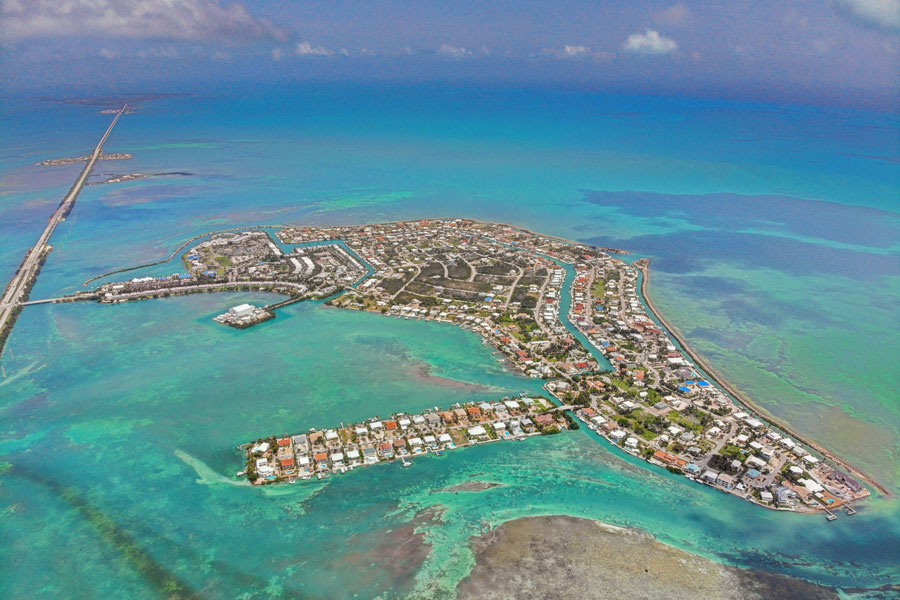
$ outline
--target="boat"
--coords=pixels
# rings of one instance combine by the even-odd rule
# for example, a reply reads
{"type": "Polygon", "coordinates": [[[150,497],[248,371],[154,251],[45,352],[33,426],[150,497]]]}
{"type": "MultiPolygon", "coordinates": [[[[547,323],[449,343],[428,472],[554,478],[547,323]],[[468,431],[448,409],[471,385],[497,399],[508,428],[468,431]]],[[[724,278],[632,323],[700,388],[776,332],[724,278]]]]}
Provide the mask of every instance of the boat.
{"type": "Polygon", "coordinates": [[[237,477],[241,477],[246,475],[247,474],[246,470],[242,470],[244,471],[240,471],[236,472],[235,476],[237,477]]]}
{"type": "Polygon", "coordinates": [[[404,458],[402,458],[402,467],[407,467],[412,466],[413,463],[409,461],[408,461],[404,458]]]}

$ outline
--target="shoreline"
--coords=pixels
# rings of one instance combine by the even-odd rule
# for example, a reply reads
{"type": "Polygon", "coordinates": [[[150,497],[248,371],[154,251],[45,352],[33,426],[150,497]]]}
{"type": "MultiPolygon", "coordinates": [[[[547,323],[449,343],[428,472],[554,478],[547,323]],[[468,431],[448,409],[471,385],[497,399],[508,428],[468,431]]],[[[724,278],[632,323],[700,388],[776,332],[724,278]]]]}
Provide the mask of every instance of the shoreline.
{"type": "Polygon", "coordinates": [[[684,336],[663,316],[653,302],[649,294],[650,268],[650,259],[642,258],[632,264],[643,274],[640,288],[641,294],[647,307],[675,340],[679,342],[686,354],[718,384],[740,402],[764,419],[820,453],[827,459],[845,469],[851,474],[862,479],[874,487],[887,497],[891,498],[895,495],[885,487],[863,471],[831,453],[820,444],[800,433],[780,419],[770,414],[767,410],[760,406],[722,377],[720,373],[709,365],[687,342],[684,336]]]}

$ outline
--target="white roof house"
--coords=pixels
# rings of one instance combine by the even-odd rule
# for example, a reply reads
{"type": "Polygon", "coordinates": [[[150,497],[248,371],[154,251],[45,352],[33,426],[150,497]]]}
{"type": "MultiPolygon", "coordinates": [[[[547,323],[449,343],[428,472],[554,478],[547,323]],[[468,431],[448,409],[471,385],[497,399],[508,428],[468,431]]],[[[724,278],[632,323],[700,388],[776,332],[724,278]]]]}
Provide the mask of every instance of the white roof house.
{"type": "Polygon", "coordinates": [[[244,303],[236,306],[229,309],[229,313],[233,315],[238,317],[250,314],[255,310],[255,307],[252,305],[244,303]]]}

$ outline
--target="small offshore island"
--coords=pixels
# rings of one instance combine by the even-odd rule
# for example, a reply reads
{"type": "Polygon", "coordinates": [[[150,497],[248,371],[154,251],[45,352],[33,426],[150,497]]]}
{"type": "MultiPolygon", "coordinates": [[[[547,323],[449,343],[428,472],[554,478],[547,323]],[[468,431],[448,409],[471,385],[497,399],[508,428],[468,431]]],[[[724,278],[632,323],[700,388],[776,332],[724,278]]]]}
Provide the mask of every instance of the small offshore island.
{"type": "MultiPolygon", "coordinates": [[[[105,304],[180,294],[226,290],[261,290],[289,295],[288,299],[263,308],[243,306],[219,318],[223,323],[251,313],[262,317],[287,304],[308,299],[323,300],[330,306],[374,312],[399,318],[443,321],[477,332],[524,375],[546,380],[545,389],[559,406],[540,405],[525,416],[553,415],[546,425],[571,430],[552,410],[571,411],[592,431],[628,453],[696,481],[769,508],[802,512],[824,511],[830,520],[838,517],[831,510],[843,505],[853,515],[850,502],[871,494],[852,474],[852,467],[773,422],[751,406],[738,404],[727,392],[729,388],[699,368],[689,351],[677,342],[660,319],[649,316],[640,284],[646,282],[648,261],[642,259],[633,266],[613,256],[623,251],[585,245],[502,224],[465,219],[442,218],[368,225],[324,227],[262,227],[209,233],[187,242],[178,252],[202,238],[181,256],[186,272],[166,277],[141,277],[102,285],[98,290],[53,301],[96,299],[105,304]],[[265,230],[277,229],[276,239],[265,230]]],[[[437,410],[413,418],[422,420],[376,440],[370,423],[329,430],[333,435],[268,436],[244,445],[249,470],[256,484],[345,471],[353,459],[362,464],[397,459],[396,447],[438,452],[446,446],[438,438],[464,428],[455,442],[519,438],[495,434],[497,430],[512,429],[513,412],[501,403],[480,407],[479,417],[437,410]],[[360,439],[372,445],[373,455],[364,458],[360,439]],[[392,443],[390,455],[375,446],[392,443]]],[[[395,421],[414,419],[398,413],[395,421]]]]}

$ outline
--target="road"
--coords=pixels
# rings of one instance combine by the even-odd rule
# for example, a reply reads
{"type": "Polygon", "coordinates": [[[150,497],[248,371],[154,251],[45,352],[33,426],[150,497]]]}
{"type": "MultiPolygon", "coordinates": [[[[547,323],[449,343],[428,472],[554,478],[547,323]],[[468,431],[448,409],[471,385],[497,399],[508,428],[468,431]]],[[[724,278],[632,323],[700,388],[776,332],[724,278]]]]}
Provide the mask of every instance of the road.
{"type": "Polygon", "coordinates": [[[57,226],[68,215],[93,168],[103,151],[103,146],[121,116],[128,109],[126,105],[120,109],[95,148],[77,179],[52,216],[37,242],[28,252],[22,264],[9,283],[0,301],[0,352],[18,314],[18,309],[26,298],[39,273],[45,256],[49,249],[48,243],[57,226]]]}

